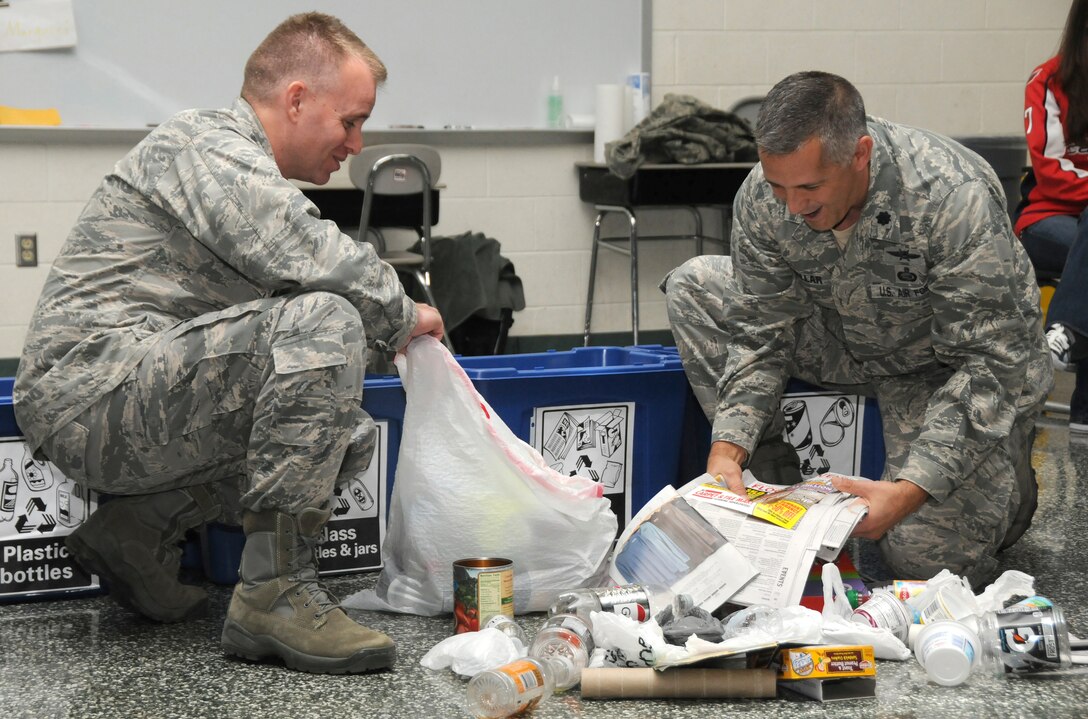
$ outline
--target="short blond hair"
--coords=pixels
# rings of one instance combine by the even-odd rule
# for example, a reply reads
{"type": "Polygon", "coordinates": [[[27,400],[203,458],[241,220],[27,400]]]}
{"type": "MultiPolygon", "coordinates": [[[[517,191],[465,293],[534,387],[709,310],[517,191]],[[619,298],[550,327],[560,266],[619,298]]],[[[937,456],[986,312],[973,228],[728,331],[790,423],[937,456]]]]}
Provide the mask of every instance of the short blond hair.
{"type": "Polygon", "coordinates": [[[310,82],[318,87],[327,87],[334,71],[338,70],[344,59],[354,56],[362,60],[371,70],[376,84],[380,85],[387,79],[387,69],[380,59],[356,34],[337,18],[323,13],[309,12],[291,16],[274,29],[251,54],[245,66],[241,95],[252,103],[269,100],[283,83],[299,79],[310,82]]]}

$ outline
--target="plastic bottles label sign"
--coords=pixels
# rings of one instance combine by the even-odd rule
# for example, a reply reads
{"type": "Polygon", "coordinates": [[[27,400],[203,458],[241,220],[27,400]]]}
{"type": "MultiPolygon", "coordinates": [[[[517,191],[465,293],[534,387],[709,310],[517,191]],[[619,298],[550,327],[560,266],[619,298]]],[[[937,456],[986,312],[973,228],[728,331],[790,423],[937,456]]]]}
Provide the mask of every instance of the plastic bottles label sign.
{"type": "Polygon", "coordinates": [[[63,476],[52,463],[34,460],[25,442],[17,440],[0,440],[0,597],[18,597],[99,588],[98,576],[85,573],[70,555],[64,545],[64,537],[85,520],[96,507],[95,495],[78,483],[63,476]]]}

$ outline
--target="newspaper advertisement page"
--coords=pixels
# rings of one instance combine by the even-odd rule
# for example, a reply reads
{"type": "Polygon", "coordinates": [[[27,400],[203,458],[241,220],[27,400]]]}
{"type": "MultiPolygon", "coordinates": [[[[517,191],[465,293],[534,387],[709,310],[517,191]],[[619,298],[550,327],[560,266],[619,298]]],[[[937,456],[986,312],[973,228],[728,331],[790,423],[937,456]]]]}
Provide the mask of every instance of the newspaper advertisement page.
{"type": "MultiPolygon", "coordinates": [[[[702,475],[680,489],[679,493],[756,568],[759,574],[731,598],[732,602],[745,605],[762,604],[777,607],[791,606],[799,603],[813,562],[818,557],[832,561],[838,554],[853,528],[864,514],[864,508],[856,504],[854,497],[837,492],[823,494],[822,499],[807,508],[791,530],[722,503],[706,499],[705,485],[715,483],[708,475],[702,475]]],[[[745,481],[755,481],[747,471],[745,481]]],[[[767,484],[777,490],[788,489],[767,484]]]]}
{"type": "Polygon", "coordinates": [[[771,485],[759,482],[747,470],[744,475],[747,498],[735,494],[711,478],[709,482],[704,482],[693,491],[693,495],[710,503],[737,510],[768,521],[788,529],[793,529],[808,509],[836,491],[831,484],[830,475],[821,475],[792,486],[771,485]]]}
{"type": "Polygon", "coordinates": [[[697,606],[711,612],[730,599],[743,586],[756,575],[756,570],[745,556],[724,537],[671,486],[666,486],[645,505],[625,528],[618,541],[610,563],[610,577],[619,584],[641,584],[668,588],[675,594],[687,594],[697,606]]]}

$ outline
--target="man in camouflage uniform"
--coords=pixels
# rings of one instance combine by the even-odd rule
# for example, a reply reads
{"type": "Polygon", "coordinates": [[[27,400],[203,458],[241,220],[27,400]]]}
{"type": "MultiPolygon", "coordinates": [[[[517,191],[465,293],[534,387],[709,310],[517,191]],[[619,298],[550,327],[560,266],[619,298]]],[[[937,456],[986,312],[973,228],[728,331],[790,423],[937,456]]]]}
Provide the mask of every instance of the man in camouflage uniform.
{"type": "Polygon", "coordinates": [[[730,257],[700,257],[688,262],[665,279],[669,318],[689,380],[712,424],[712,446],[707,467],[736,491],[742,491],[741,472],[750,455],[756,476],[777,476],[764,451],[782,443],[780,401],[787,378],[794,376],[823,387],[877,397],[888,451],[882,482],[836,480],[836,487],[868,500],[869,510],[854,535],[875,540],[894,576],[927,579],[945,567],[979,585],[997,571],[996,552],[1014,543],[1029,525],[1038,493],[1029,459],[1035,422],[1053,382],[1041,322],[1038,290],[1029,261],[1011,231],[1003,191],[992,169],[979,157],[945,137],[866,116],[860,94],[846,79],[809,71],[785,78],[764,99],[755,133],[761,161],[737,193],[730,257]]]}
{"type": "Polygon", "coordinates": [[[395,350],[419,334],[443,335],[438,311],[407,299],[393,269],[378,259],[371,244],[357,243],[327,222],[289,179],[321,184],[362,146],[361,124],[370,116],[386,67],[354,33],[334,17],[311,13],[290,17],[266,38],[247,62],[241,96],[229,110],[181,112],[154,130],[119,163],[94,194],[52,267],[29,330],[14,389],[15,414],[28,442],[75,480],[118,497],[107,502],[67,539],[70,550],[85,567],[105,576],[115,597],[155,620],[178,621],[203,612],[208,601],[204,590],[179,583],[177,542],[186,529],[218,516],[223,502],[239,504],[247,540],[222,639],[227,652],[251,659],[278,657],[293,668],[318,672],[356,672],[392,666],[396,650],[389,637],[352,622],[317,580],[314,552],[336,483],[367,467],[373,447],[373,423],[360,408],[366,350],[395,350]]]}

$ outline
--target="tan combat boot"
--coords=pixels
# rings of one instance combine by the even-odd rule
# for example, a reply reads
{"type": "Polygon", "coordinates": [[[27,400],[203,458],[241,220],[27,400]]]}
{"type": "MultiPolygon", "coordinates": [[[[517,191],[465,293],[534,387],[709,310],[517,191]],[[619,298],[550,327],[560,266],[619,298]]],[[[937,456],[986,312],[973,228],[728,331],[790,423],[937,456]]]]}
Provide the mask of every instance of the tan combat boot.
{"type": "Polygon", "coordinates": [[[396,657],[395,645],[389,637],[352,621],[318,579],[315,549],[321,530],[330,516],[330,511],[307,509],[295,516],[273,511],[258,513],[247,512],[242,519],[246,540],[239,571],[240,579],[234,590],[222,634],[224,652],[254,661],[278,657],[291,669],[316,673],[359,673],[391,667],[396,657]]]}
{"type": "Polygon", "coordinates": [[[209,487],[202,485],[151,494],[115,497],[101,504],[65,541],[67,548],[83,568],[104,578],[113,599],[151,619],[163,622],[175,622],[207,614],[208,594],[201,588],[179,582],[181,548],[179,544],[187,530],[219,517],[221,506],[218,497],[209,487]]]}

